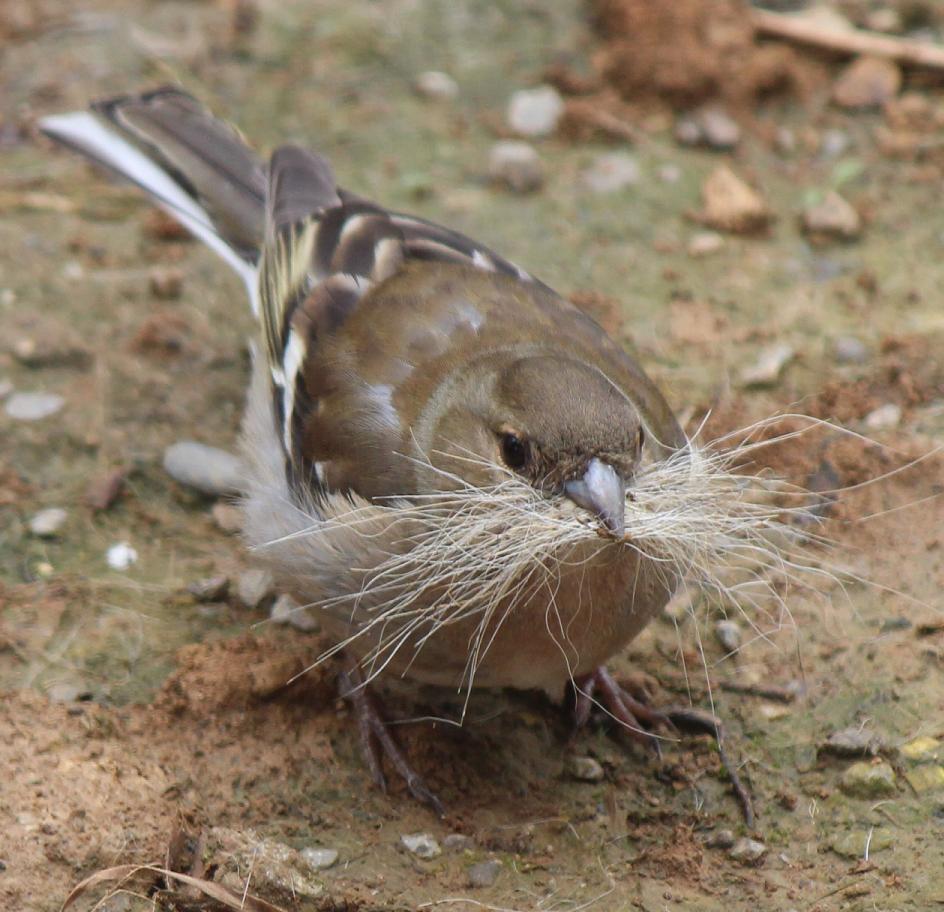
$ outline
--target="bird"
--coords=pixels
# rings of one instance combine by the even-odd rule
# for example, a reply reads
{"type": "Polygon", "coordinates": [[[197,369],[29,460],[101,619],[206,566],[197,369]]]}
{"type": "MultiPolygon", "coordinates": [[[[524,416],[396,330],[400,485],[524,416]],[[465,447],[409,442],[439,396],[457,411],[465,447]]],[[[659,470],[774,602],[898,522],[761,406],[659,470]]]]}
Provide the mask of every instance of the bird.
{"type": "Polygon", "coordinates": [[[666,399],[638,362],[588,315],[528,272],[476,240],[417,216],[391,211],[339,186],[327,158],[299,144],[282,144],[263,160],[231,126],[181,88],[167,86],[93,102],[87,110],[48,116],[39,123],[43,133],[138,187],[223,259],[244,282],[258,328],[241,443],[246,469],[243,534],[254,557],[272,571],[281,591],[315,610],[331,645],[324,654],[342,658],[341,691],[354,708],[366,761],[376,784],[385,787],[384,759],[402,776],[413,795],[442,814],[442,807],[391,734],[371,683],[382,674],[445,687],[561,691],[576,686],[581,721],[596,702],[647,744],[654,725],[687,721],[655,711],[620,686],[606,667],[665,607],[687,569],[670,541],[651,479],[675,473],[683,506],[694,451],[666,399]]]}

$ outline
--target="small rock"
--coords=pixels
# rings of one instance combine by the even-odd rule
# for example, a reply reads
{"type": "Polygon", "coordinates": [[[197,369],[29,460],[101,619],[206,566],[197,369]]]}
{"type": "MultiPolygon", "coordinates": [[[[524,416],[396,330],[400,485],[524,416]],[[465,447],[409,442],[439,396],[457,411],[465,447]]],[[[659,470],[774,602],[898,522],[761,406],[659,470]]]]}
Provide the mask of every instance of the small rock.
{"type": "Polygon", "coordinates": [[[138,553],[128,542],[120,542],[109,547],[106,553],[106,562],[111,569],[122,571],[126,570],[138,561],[138,553]]]}
{"type": "Polygon", "coordinates": [[[457,833],[451,833],[446,836],[443,841],[443,846],[446,850],[457,852],[471,850],[474,846],[473,840],[468,835],[457,833]]]}
{"type": "Polygon", "coordinates": [[[283,594],[276,599],[270,610],[270,620],[275,624],[291,626],[303,632],[314,632],[320,630],[320,625],[307,606],[301,606],[289,595],[283,594]]]}
{"type": "Polygon", "coordinates": [[[659,178],[663,183],[672,184],[678,183],[682,176],[682,169],[676,164],[669,163],[659,166],[657,173],[659,178]]]}
{"type": "Polygon", "coordinates": [[[243,525],[243,511],[236,506],[232,504],[221,502],[214,504],[210,512],[212,520],[221,531],[230,534],[236,534],[242,531],[243,525]]]}
{"type": "Polygon", "coordinates": [[[37,421],[52,416],[61,410],[65,403],[64,398],[56,394],[37,392],[14,392],[6,398],[4,406],[7,415],[12,418],[25,421],[37,421]]]}
{"type": "Polygon", "coordinates": [[[876,828],[870,831],[866,830],[854,831],[836,836],[830,844],[830,848],[838,854],[846,858],[859,859],[864,858],[867,850],[870,856],[874,853],[890,847],[893,843],[892,833],[886,828],[876,828]]]}
{"type": "Polygon", "coordinates": [[[770,211],[762,197],[727,166],[720,166],[708,176],[702,187],[703,211],[696,216],[699,221],[717,230],[735,233],[754,233],[766,228],[772,217],[770,211]]]}
{"type": "Polygon", "coordinates": [[[905,772],[904,776],[910,787],[918,794],[941,790],[944,786],[944,766],[925,764],[905,772]]]}
{"type": "Polygon", "coordinates": [[[76,683],[68,681],[61,681],[52,684],[46,689],[46,694],[50,702],[63,704],[64,703],[74,703],[87,693],[87,688],[76,683]]]}
{"type": "Polygon", "coordinates": [[[733,832],[727,829],[721,829],[710,834],[706,840],[705,845],[710,848],[723,849],[725,850],[733,847],[735,843],[735,838],[733,832]]]}
{"type": "Polygon", "coordinates": [[[592,165],[581,174],[581,179],[584,185],[593,192],[601,194],[615,193],[639,182],[640,178],[640,172],[637,160],[625,152],[614,152],[601,155],[594,161],[592,165]]]}
{"type": "Polygon", "coordinates": [[[880,107],[898,94],[902,83],[901,69],[893,62],[885,58],[864,56],[851,63],[839,76],[833,88],[832,97],[836,104],[846,109],[858,109],[880,107]]]}
{"type": "Polygon", "coordinates": [[[861,234],[861,220],[857,211],[844,198],[834,191],[829,191],[821,202],[806,209],[802,216],[802,226],[808,234],[820,237],[827,236],[848,240],[853,240],[861,234]]]}
{"type": "Polygon", "coordinates": [[[605,771],[597,760],[588,756],[569,756],[565,762],[565,771],[570,777],[579,781],[592,782],[602,781],[605,777],[605,771]]]}
{"type": "Polygon", "coordinates": [[[517,91],[510,97],[506,117],[508,125],[517,134],[531,138],[547,136],[555,131],[564,110],[564,102],[559,92],[551,86],[541,86],[534,89],[517,91]]]}
{"type": "Polygon", "coordinates": [[[274,589],[274,581],[270,572],[262,568],[251,568],[241,573],[237,581],[237,598],[242,605],[250,609],[256,609],[265,601],[272,596],[274,589]]]}
{"type": "Polygon", "coordinates": [[[300,850],[300,856],[306,862],[315,870],[324,870],[331,867],[337,862],[339,855],[338,850],[321,848],[308,847],[300,850]]]}
{"type": "Polygon", "coordinates": [[[515,192],[526,193],[536,190],[542,185],[544,178],[544,170],[542,162],[535,149],[527,143],[518,141],[501,141],[493,145],[489,158],[489,175],[492,180],[502,183],[515,192]]]}
{"type": "Polygon", "coordinates": [[[458,97],[459,87],[454,78],[445,72],[431,70],[420,73],[416,78],[414,84],[415,91],[420,95],[433,101],[451,101],[458,97]]]}
{"type": "Polygon", "coordinates": [[[674,133],[676,141],[681,145],[686,146],[695,146],[701,143],[703,138],[701,129],[695,118],[690,115],[686,115],[679,118],[676,123],[674,133]]]}
{"type": "Polygon", "coordinates": [[[178,482],[207,494],[215,496],[240,493],[244,486],[244,469],[239,459],[229,452],[193,441],[180,441],[168,447],[164,452],[163,463],[165,471],[178,482]]]}
{"type": "Polygon", "coordinates": [[[229,591],[230,579],[224,575],[195,581],[187,586],[187,592],[197,601],[202,603],[224,601],[229,591]]]}
{"type": "Polygon", "coordinates": [[[869,353],[865,344],[859,339],[853,336],[841,336],[834,339],[833,350],[834,356],[837,362],[847,364],[862,363],[868,360],[869,353]]]}
{"type": "Polygon", "coordinates": [[[849,148],[851,144],[850,136],[844,131],[833,128],[825,131],[822,135],[819,146],[819,155],[820,159],[828,161],[836,159],[843,155],[849,148]]]}
{"type": "Polygon", "coordinates": [[[755,363],[742,371],[740,379],[743,386],[748,387],[770,386],[775,384],[778,380],[784,367],[792,360],[795,354],[794,350],[789,344],[779,343],[764,349],[759,354],[755,363]]]}
{"type": "Polygon", "coordinates": [[[719,150],[728,150],[734,147],[740,141],[741,131],[739,126],[724,109],[714,106],[710,106],[703,109],[696,115],[698,123],[705,141],[711,148],[719,150]]]}
{"type": "Polygon", "coordinates": [[[178,269],[174,268],[154,267],[149,274],[149,290],[154,297],[164,300],[174,300],[180,298],[183,288],[183,273],[178,269]]]}
{"type": "Polygon", "coordinates": [[[899,749],[900,754],[911,762],[922,763],[932,762],[944,758],[944,746],[940,740],[927,736],[921,736],[903,745],[899,749]]]}
{"type": "Polygon", "coordinates": [[[707,231],[694,234],[689,241],[687,249],[688,255],[694,258],[699,258],[711,255],[721,250],[726,242],[720,233],[707,231]]]}
{"type": "Polygon", "coordinates": [[[895,428],[900,424],[902,416],[902,410],[900,406],[894,403],[887,403],[875,409],[867,414],[864,419],[864,426],[870,430],[883,430],[895,428]]]}
{"type": "Polygon", "coordinates": [[[894,770],[889,764],[861,761],[853,764],[844,772],[840,781],[840,788],[846,794],[852,797],[867,799],[886,797],[896,794],[897,790],[894,770]]]}
{"type": "Polygon", "coordinates": [[[305,899],[319,897],[324,893],[325,887],[301,852],[283,843],[263,837],[251,829],[242,830],[214,827],[207,833],[207,856],[220,859],[220,873],[215,879],[223,885],[241,892],[246,890],[247,871],[252,871],[253,892],[291,897],[296,908],[302,907],[311,908],[312,904],[305,904],[305,899]]]}
{"type": "Polygon", "coordinates": [[[490,859],[471,866],[468,870],[469,885],[474,888],[486,888],[492,886],[495,882],[502,869],[501,863],[498,860],[490,859]]]}
{"type": "Polygon", "coordinates": [[[85,501],[89,507],[96,511],[104,511],[109,509],[122,493],[128,474],[128,468],[117,468],[110,471],[93,479],[86,489],[85,501]]]}
{"type": "Polygon", "coordinates": [[[841,757],[877,756],[886,746],[885,741],[871,730],[861,727],[850,727],[830,734],[824,743],[819,745],[817,749],[818,753],[826,753],[841,757]]]}
{"type": "Polygon", "coordinates": [[[736,653],[740,648],[742,641],[742,632],[739,625],[735,621],[728,619],[718,620],[715,626],[715,635],[721,645],[729,654],[736,653]]]}
{"type": "Polygon", "coordinates": [[[733,859],[749,864],[758,864],[763,858],[767,851],[767,846],[762,842],[745,837],[736,841],[729,852],[729,856],[733,859]]]}
{"type": "Polygon", "coordinates": [[[400,837],[401,844],[411,853],[423,859],[430,859],[439,856],[442,850],[436,839],[430,833],[416,833],[414,834],[405,834],[400,837]]]}
{"type": "Polygon", "coordinates": [[[36,513],[29,521],[28,526],[31,533],[38,537],[45,538],[54,537],[59,531],[67,518],[67,512],[60,508],[46,508],[36,513]]]}

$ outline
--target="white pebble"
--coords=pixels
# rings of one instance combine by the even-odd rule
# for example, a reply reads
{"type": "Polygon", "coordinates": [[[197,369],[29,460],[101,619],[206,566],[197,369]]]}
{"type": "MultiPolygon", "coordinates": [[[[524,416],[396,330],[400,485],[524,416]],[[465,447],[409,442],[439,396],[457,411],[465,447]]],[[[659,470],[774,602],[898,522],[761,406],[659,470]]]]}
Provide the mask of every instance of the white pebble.
{"type": "Polygon", "coordinates": [[[64,406],[65,400],[60,395],[38,392],[13,392],[5,401],[5,411],[11,418],[27,421],[37,421],[54,415],[64,406]]]}
{"type": "Polygon", "coordinates": [[[565,769],[569,776],[579,781],[590,782],[601,782],[605,777],[605,771],[597,760],[588,756],[581,757],[571,756],[565,761],[565,769]]]}
{"type": "Polygon", "coordinates": [[[723,236],[716,232],[706,231],[695,233],[690,239],[687,250],[690,257],[697,258],[708,256],[720,251],[724,247],[725,241],[723,236]]]}
{"type": "Polygon", "coordinates": [[[260,568],[252,568],[242,572],[237,581],[237,596],[241,604],[250,609],[255,609],[273,594],[274,581],[270,571],[260,568]]]}
{"type": "Polygon", "coordinates": [[[106,560],[110,568],[121,571],[127,570],[132,565],[138,561],[138,554],[136,549],[126,542],[119,542],[108,548],[106,555],[106,560]]]}
{"type": "Polygon", "coordinates": [[[428,833],[402,834],[400,840],[404,847],[413,854],[421,858],[430,859],[439,856],[442,851],[435,837],[428,833]]]}
{"type": "Polygon", "coordinates": [[[301,856],[314,870],[323,870],[331,867],[337,862],[339,854],[337,850],[330,849],[306,847],[299,851],[301,856]]]}
{"type": "Polygon", "coordinates": [[[538,189],[544,181],[544,171],[542,163],[535,149],[527,143],[518,141],[502,141],[494,144],[490,152],[489,161],[489,174],[492,179],[501,182],[515,192],[524,193],[538,189]]]}
{"type": "Polygon", "coordinates": [[[28,526],[31,533],[36,536],[44,538],[55,536],[67,519],[67,512],[60,508],[47,508],[36,513],[29,521],[28,526]]]}
{"type": "Polygon", "coordinates": [[[215,496],[240,493],[245,486],[245,471],[239,459],[229,452],[193,441],[180,441],[166,448],[163,458],[164,469],[177,482],[207,494],[215,496]]]}
{"type": "Polygon", "coordinates": [[[715,628],[715,635],[722,647],[729,653],[736,653],[740,648],[742,641],[742,633],[740,627],[734,620],[727,619],[717,621],[715,628]]]}
{"type": "Polygon", "coordinates": [[[520,135],[530,137],[541,137],[549,135],[554,132],[564,110],[564,103],[559,92],[551,86],[544,85],[534,89],[517,91],[510,98],[507,111],[507,121],[512,130],[520,135]]]}
{"type": "Polygon", "coordinates": [[[432,70],[420,73],[416,78],[414,85],[417,93],[432,100],[441,101],[449,101],[455,99],[459,93],[459,87],[455,80],[447,73],[432,70]]]}
{"type": "Polygon", "coordinates": [[[902,410],[899,405],[892,403],[888,403],[875,409],[865,416],[864,422],[866,427],[871,430],[882,430],[895,428],[900,424],[902,416],[902,410]]]}
{"type": "Polygon", "coordinates": [[[760,352],[755,364],[744,369],[741,373],[741,383],[745,386],[761,386],[772,385],[777,382],[784,367],[793,359],[795,352],[792,347],[784,343],[780,343],[766,348],[760,352]]]}
{"type": "Polygon", "coordinates": [[[270,610],[270,620],[275,624],[291,626],[303,632],[313,632],[318,630],[320,626],[317,620],[310,612],[307,606],[300,606],[290,595],[284,594],[276,599],[270,610]]]}

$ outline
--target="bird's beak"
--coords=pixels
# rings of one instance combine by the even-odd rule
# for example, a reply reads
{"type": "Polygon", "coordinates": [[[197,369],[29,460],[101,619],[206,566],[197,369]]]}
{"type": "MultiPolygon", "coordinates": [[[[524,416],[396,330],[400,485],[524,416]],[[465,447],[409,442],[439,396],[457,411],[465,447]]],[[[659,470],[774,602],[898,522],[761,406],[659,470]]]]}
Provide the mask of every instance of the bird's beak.
{"type": "Polygon", "coordinates": [[[619,538],[623,537],[625,526],[625,501],[626,491],[624,481],[612,466],[594,457],[589,463],[582,477],[564,483],[564,494],[579,506],[589,511],[600,518],[607,529],[619,538]]]}

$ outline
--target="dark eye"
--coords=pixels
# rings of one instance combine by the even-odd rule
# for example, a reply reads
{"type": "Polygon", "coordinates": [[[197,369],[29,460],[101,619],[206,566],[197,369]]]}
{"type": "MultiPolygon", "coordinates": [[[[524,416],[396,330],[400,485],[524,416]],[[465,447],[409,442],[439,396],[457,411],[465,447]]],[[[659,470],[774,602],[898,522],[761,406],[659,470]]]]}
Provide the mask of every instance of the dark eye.
{"type": "Polygon", "coordinates": [[[518,470],[524,467],[528,460],[529,452],[528,444],[515,434],[511,433],[505,433],[501,435],[501,443],[502,457],[506,465],[511,469],[518,470]]]}

